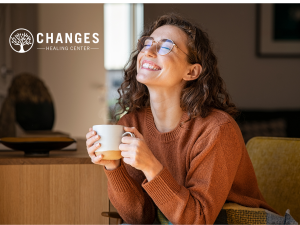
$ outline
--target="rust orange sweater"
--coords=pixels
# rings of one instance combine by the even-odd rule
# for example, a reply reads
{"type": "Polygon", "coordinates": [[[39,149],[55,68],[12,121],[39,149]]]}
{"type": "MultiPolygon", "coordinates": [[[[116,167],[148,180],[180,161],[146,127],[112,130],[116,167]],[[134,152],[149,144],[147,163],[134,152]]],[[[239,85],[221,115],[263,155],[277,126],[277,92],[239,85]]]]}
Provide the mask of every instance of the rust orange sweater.
{"type": "MultiPolygon", "coordinates": [[[[156,214],[157,206],[172,224],[213,224],[225,202],[234,202],[244,206],[265,208],[276,213],[265,201],[259,189],[253,167],[246,149],[240,129],[234,119],[223,111],[215,109],[205,118],[198,117],[184,124],[182,128],[178,124],[176,128],[169,132],[161,133],[156,128],[150,106],[138,112],[124,115],[117,123],[126,126],[135,127],[143,135],[147,145],[163,166],[163,170],[149,183],[142,172],[121,161],[121,166],[111,171],[104,169],[108,179],[108,193],[110,200],[126,223],[133,224],[153,224],[156,214]]],[[[181,117],[180,122],[189,118],[185,111],[181,117]]]]}

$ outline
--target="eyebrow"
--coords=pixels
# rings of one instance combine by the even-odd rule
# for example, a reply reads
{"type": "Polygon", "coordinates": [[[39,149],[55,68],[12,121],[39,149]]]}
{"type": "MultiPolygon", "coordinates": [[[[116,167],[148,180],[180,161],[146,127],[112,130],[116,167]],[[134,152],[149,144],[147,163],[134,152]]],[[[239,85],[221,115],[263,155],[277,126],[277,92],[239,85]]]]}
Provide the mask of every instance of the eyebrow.
{"type": "Polygon", "coordinates": [[[155,42],[157,42],[161,40],[166,39],[172,40],[175,45],[178,47],[180,47],[177,45],[177,41],[174,41],[173,39],[169,38],[162,38],[158,40],[155,40],[154,37],[150,36],[149,37],[153,38],[155,42]]]}

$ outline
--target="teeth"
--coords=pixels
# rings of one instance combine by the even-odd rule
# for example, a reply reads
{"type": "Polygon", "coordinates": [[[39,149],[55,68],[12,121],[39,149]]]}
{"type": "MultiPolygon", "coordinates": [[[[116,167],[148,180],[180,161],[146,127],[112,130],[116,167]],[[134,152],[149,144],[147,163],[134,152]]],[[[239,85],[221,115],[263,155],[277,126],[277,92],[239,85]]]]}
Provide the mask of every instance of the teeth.
{"type": "Polygon", "coordinates": [[[145,63],[141,66],[144,68],[148,68],[154,70],[159,70],[159,69],[153,66],[148,63],[145,63]]]}

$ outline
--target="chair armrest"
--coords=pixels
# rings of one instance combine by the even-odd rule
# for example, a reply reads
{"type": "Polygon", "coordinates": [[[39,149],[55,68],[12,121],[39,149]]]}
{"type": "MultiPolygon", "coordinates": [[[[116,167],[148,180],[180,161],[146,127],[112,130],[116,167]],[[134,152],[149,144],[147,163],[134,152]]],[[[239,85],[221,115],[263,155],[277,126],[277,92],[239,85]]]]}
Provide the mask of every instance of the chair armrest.
{"type": "Polygon", "coordinates": [[[116,212],[102,212],[101,214],[102,216],[112,218],[117,219],[117,224],[122,224],[123,222],[123,220],[120,215],[116,212]]]}
{"type": "Polygon", "coordinates": [[[102,212],[101,214],[102,216],[111,218],[122,219],[120,215],[116,212],[102,212]]]}

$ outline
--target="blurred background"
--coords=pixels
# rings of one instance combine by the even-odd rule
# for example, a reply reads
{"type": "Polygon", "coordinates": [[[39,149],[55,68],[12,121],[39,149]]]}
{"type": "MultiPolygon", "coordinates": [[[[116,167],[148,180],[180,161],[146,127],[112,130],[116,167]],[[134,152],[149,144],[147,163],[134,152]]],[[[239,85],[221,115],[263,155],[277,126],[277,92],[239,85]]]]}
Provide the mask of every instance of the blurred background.
{"type": "MultiPolygon", "coordinates": [[[[144,27],[165,13],[176,12],[197,24],[208,33],[219,61],[219,68],[233,101],[241,111],[241,115],[236,119],[244,136],[245,142],[254,136],[300,137],[300,4],[132,4],[0,4],[0,137],[9,136],[17,136],[33,130],[48,130],[66,133],[73,137],[84,137],[90,127],[96,124],[112,123],[112,109],[118,96],[116,89],[122,84],[123,69],[144,27]],[[12,50],[8,42],[10,34],[17,28],[27,28],[36,39],[37,33],[61,33],[99,33],[99,42],[89,51],[70,51],[57,50],[47,51],[43,49],[46,44],[35,44],[29,52],[20,54],[12,50]],[[31,82],[27,86],[27,92],[42,93],[52,96],[46,105],[41,99],[44,111],[35,111],[27,105],[16,104],[18,96],[10,91],[14,78],[28,73],[43,82],[43,87],[31,82]],[[25,115],[25,111],[32,116],[36,113],[31,124],[24,125],[24,121],[30,121],[25,115]],[[42,126],[34,121],[38,116],[40,121],[50,121],[42,126]],[[54,112],[49,114],[42,112],[54,112]]],[[[53,44],[51,46],[70,46],[75,44],[53,44]]],[[[18,85],[14,90],[21,90],[18,85]]]]}

